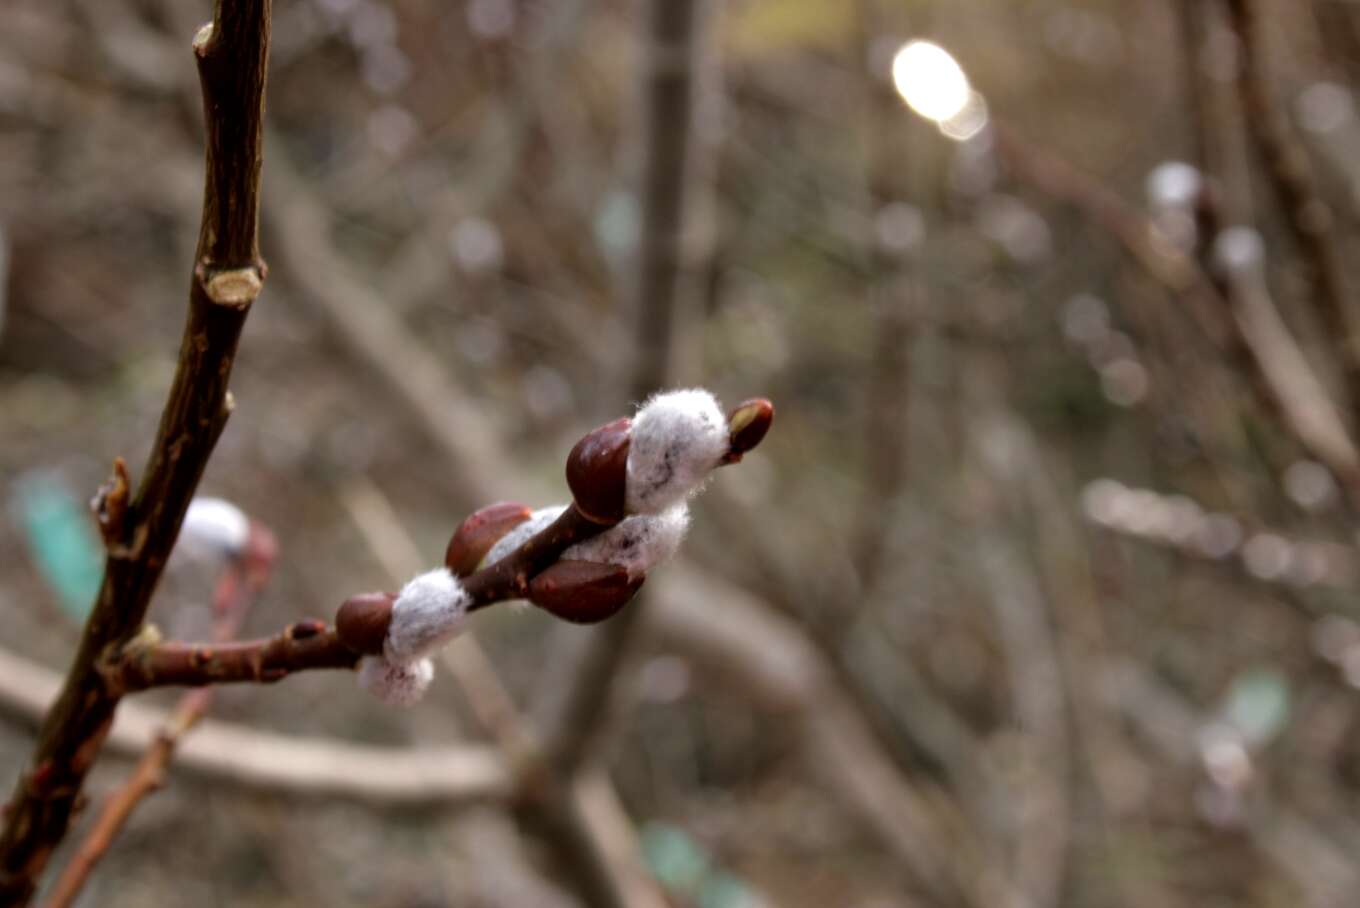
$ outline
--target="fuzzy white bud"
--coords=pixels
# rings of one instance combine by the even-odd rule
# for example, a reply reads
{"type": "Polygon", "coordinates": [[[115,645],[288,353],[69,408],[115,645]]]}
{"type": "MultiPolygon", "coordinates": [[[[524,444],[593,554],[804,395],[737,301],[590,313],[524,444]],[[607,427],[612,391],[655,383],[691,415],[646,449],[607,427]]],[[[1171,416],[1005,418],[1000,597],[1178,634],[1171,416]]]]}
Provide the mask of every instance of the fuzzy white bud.
{"type": "Polygon", "coordinates": [[[383,657],[368,656],[361,659],[357,675],[359,685],[380,701],[390,706],[409,707],[415,705],[423,696],[433,678],[433,663],[428,659],[421,659],[411,662],[395,662],[383,657]]]}
{"type": "Polygon", "coordinates": [[[657,515],[638,515],[630,516],[602,534],[568,548],[561,556],[563,560],[577,560],[617,565],[625,568],[632,579],[644,576],[653,567],[672,557],[678,549],[688,528],[689,520],[688,506],[682,502],[657,515]]]}
{"type": "Polygon", "coordinates": [[[460,633],[465,623],[471,598],[448,569],[442,567],[414,577],[401,590],[392,607],[392,615],[384,648],[387,659],[394,663],[409,663],[427,655],[460,633]]]}
{"type": "Polygon", "coordinates": [[[688,389],[656,394],[642,406],[632,422],[627,469],[626,510],[635,514],[658,514],[698,492],[708,476],[721,462],[729,447],[729,432],[726,419],[716,399],[705,389],[688,389]]]}
{"type": "Polygon", "coordinates": [[[206,561],[239,557],[245,550],[250,536],[250,521],[243,511],[231,502],[220,498],[198,497],[192,500],[186,512],[176,548],[195,560],[206,561]]]}

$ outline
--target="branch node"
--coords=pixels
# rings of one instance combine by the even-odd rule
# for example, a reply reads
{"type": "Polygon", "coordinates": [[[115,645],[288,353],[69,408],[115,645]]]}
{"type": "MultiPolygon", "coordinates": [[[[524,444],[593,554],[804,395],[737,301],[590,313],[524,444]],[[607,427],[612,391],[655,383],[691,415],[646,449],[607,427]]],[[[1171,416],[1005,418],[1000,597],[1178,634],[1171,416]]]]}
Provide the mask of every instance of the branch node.
{"type": "Polygon", "coordinates": [[[202,265],[198,268],[200,281],[207,296],[214,303],[236,309],[246,309],[258,297],[263,285],[263,270],[256,266],[219,270],[212,270],[202,265]]]}

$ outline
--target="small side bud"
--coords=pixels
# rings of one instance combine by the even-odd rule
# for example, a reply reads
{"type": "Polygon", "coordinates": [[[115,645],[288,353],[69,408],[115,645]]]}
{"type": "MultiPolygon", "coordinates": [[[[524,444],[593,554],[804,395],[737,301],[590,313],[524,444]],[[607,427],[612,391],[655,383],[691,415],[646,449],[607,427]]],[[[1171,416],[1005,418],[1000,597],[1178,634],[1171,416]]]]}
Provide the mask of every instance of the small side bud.
{"type": "Polygon", "coordinates": [[[621,418],[598,428],[584,436],[571,450],[566,464],[566,478],[579,511],[591,521],[608,525],[616,523],[624,517],[627,486],[627,465],[630,448],[631,419],[621,418]]]}
{"type": "Polygon", "coordinates": [[[631,600],[644,581],[644,577],[630,579],[628,571],[620,566],[585,561],[563,560],[555,563],[537,575],[530,583],[528,600],[561,619],[578,624],[596,623],[612,616],[631,600]]]}
{"type": "Polygon", "coordinates": [[[764,398],[756,398],[745,401],[732,411],[728,418],[729,438],[729,449],[722,462],[728,464],[739,462],[745,453],[755,448],[763,439],[772,424],[775,410],[772,402],[764,398]]]}
{"type": "Polygon", "coordinates": [[[336,632],[341,642],[352,651],[364,655],[382,654],[391,621],[395,594],[377,592],[358,594],[347,599],[338,610],[336,618],[336,632]]]}
{"type": "Polygon", "coordinates": [[[511,530],[531,517],[533,512],[525,505],[514,502],[499,502],[482,508],[469,515],[459,526],[451,538],[446,551],[445,564],[457,577],[465,577],[473,573],[495,544],[511,530]]]}

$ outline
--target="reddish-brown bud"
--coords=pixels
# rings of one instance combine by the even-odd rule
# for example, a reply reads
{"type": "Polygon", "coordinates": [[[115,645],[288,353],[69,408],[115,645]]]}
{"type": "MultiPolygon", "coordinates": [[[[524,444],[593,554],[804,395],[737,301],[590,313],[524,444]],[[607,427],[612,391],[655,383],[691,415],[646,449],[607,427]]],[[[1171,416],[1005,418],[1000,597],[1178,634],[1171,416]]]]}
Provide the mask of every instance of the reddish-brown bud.
{"type": "Polygon", "coordinates": [[[620,522],[625,513],[627,462],[630,444],[631,419],[621,418],[598,428],[584,436],[571,450],[566,464],[566,478],[578,510],[592,522],[610,525],[620,522]]]}
{"type": "Polygon", "coordinates": [[[452,536],[446,550],[445,564],[457,577],[465,577],[473,573],[494,545],[515,526],[530,518],[532,512],[528,506],[515,502],[499,502],[482,508],[469,515],[459,526],[452,536]]]}
{"type": "Polygon", "coordinates": [[[396,598],[395,594],[376,592],[355,595],[346,600],[338,610],[336,618],[336,632],[341,642],[352,651],[365,655],[381,654],[391,620],[393,604],[396,598]]]}
{"type": "Polygon", "coordinates": [[[729,430],[729,450],[722,462],[726,464],[739,462],[744,454],[757,446],[768,431],[774,418],[774,406],[768,399],[756,398],[745,401],[732,411],[728,418],[729,430]]]}
{"type": "Polygon", "coordinates": [[[617,613],[634,595],[641,586],[645,578],[631,579],[626,569],[620,566],[564,559],[555,563],[537,575],[530,583],[528,597],[531,602],[559,618],[574,623],[587,624],[602,621],[617,613]]]}

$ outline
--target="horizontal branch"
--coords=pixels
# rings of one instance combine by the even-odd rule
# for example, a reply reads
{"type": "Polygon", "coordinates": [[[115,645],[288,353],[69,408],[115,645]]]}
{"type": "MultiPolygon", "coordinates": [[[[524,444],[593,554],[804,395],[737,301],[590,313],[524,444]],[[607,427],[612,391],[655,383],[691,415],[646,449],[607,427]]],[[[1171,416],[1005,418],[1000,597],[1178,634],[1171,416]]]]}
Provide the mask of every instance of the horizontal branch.
{"type": "Polygon", "coordinates": [[[218,644],[174,642],[162,642],[144,637],[134,640],[117,659],[100,667],[109,689],[124,694],[159,686],[201,686],[211,684],[244,682],[273,683],[299,671],[322,669],[353,669],[361,656],[341,644],[334,628],[320,621],[308,620],[290,625],[276,635],[267,638],[218,644]]]}
{"type": "MultiPolygon", "coordinates": [[[[210,684],[252,682],[273,683],[301,671],[324,669],[355,669],[362,654],[344,644],[334,626],[315,619],[294,623],[268,638],[226,643],[200,643],[159,640],[151,631],[133,639],[118,655],[99,666],[108,690],[120,695],[161,686],[201,686],[210,684]]],[[[564,550],[609,528],[584,517],[573,504],[554,521],[507,556],[463,579],[463,588],[473,599],[470,611],[503,601],[526,597],[531,579],[556,561],[564,550]]]]}

